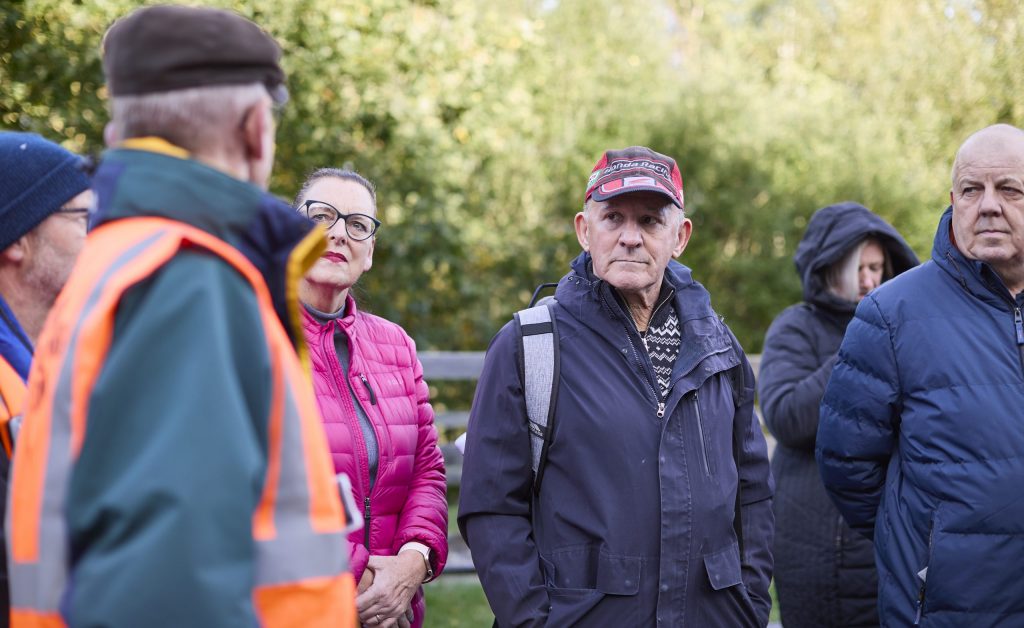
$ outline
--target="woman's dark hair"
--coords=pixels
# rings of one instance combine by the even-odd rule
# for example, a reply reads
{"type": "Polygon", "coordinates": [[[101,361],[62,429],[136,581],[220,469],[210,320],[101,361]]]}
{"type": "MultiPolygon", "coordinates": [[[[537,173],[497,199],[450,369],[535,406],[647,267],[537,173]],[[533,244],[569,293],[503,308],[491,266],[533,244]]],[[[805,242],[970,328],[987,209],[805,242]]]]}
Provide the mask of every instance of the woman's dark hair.
{"type": "Polygon", "coordinates": [[[303,183],[296,196],[294,204],[296,206],[300,205],[305,198],[309,190],[316,181],[326,178],[334,178],[353,181],[363,186],[369,192],[375,211],[376,209],[376,192],[374,184],[357,172],[352,170],[329,167],[324,167],[315,170],[308,175],[303,183]]]}

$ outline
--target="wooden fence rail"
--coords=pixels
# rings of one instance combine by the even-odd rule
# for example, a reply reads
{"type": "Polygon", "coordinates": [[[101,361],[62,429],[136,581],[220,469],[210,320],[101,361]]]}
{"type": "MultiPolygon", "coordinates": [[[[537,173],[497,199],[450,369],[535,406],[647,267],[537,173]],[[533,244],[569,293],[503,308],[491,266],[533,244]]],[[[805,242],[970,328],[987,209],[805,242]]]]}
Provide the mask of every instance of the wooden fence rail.
{"type": "MultiPolygon", "coordinates": [[[[428,383],[439,381],[476,381],[482,370],[485,352],[424,351],[418,354],[424,369],[424,376],[428,383]]],[[[454,429],[464,431],[469,420],[469,409],[438,411],[434,420],[439,431],[454,429]]],[[[459,486],[461,479],[461,457],[452,444],[446,443],[441,446],[445,458],[449,486],[459,486]]],[[[760,362],[760,355],[748,356],[756,375],[760,362]]]]}
{"type": "MultiPolygon", "coordinates": [[[[429,384],[440,381],[476,381],[482,370],[485,352],[461,352],[425,351],[418,354],[423,365],[425,378],[429,384]]],[[[445,574],[474,573],[474,568],[469,551],[457,533],[449,535],[449,556],[445,574]]],[[[465,431],[469,417],[469,410],[457,409],[436,412],[435,425],[440,432],[451,430],[460,432],[465,431]]],[[[461,485],[462,457],[452,443],[443,443],[441,447],[445,460],[447,481],[450,487],[455,488],[461,485]]],[[[748,356],[756,375],[760,362],[760,355],[748,356]]],[[[773,444],[769,441],[770,450],[773,444]]]]}

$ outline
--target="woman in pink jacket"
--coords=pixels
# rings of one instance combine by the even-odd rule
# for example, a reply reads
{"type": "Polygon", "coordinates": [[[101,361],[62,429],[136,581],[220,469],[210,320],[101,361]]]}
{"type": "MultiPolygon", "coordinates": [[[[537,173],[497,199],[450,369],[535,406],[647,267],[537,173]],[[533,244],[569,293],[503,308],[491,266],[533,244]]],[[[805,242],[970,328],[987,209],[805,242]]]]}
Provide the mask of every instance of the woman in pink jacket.
{"type": "Polygon", "coordinates": [[[359,586],[357,605],[361,623],[371,626],[422,627],[425,612],[421,584],[440,574],[447,557],[447,509],[444,467],[433,422],[434,416],[413,341],[399,325],[359,310],[349,290],[371,266],[377,228],[375,188],[369,181],[352,171],[324,168],[311,173],[295,200],[299,211],[327,229],[327,250],[304,278],[299,295],[304,305],[304,330],[311,354],[315,390],[336,472],[349,476],[357,504],[364,512],[364,528],[349,536],[351,566],[359,586]]]}

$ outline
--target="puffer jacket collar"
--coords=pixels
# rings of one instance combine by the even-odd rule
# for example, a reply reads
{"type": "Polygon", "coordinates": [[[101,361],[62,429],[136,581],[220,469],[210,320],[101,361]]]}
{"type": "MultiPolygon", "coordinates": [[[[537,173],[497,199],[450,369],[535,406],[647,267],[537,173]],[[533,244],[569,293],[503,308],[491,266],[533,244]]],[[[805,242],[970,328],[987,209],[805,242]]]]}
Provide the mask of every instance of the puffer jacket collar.
{"type": "Polygon", "coordinates": [[[1000,309],[1011,311],[1024,304],[1024,292],[1015,300],[996,272],[985,262],[967,258],[954,243],[955,239],[952,232],[952,208],[950,205],[941,216],[933,244],[932,259],[941,268],[962,288],[977,298],[1000,309]]]}
{"type": "Polygon", "coordinates": [[[303,326],[307,331],[321,333],[329,329],[333,331],[335,325],[348,332],[356,323],[359,318],[359,312],[357,304],[350,291],[346,298],[344,306],[344,315],[322,321],[311,314],[304,308],[303,322],[303,326]]]}

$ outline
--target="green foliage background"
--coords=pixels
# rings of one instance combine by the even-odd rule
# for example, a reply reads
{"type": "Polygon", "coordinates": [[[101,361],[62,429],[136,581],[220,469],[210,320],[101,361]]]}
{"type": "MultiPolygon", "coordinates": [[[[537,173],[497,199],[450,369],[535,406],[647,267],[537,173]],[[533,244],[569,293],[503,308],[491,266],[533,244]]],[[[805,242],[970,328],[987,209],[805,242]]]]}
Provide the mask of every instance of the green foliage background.
{"type": "MultiPolygon", "coordinates": [[[[371,310],[403,324],[425,349],[480,350],[512,311],[524,305],[534,284],[559,278],[579,248],[570,225],[590,169],[603,149],[643,143],[679,159],[695,235],[682,259],[712,291],[714,303],[750,351],[759,352],[764,331],[775,314],[801,296],[790,258],[810,214],[819,206],[846,199],[862,201],[894,223],[923,257],[927,257],[936,220],[948,201],[948,174],[955,148],[971,131],[994,122],[1024,123],[1020,92],[1024,83],[1022,25],[1015,2],[1004,0],[653,0],[624,3],[619,0],[213,0],[209,4],[233,8],[269,29],[283,44],[292,100],[281,123],[272,190],[290,199],[305,173],[318,166],[349,164],[378,182],[383,222],[373,270],[362,279],[362,300],[371,310]]],[[[111,21],[141,3],[128,0],[6,0],[0,9],[0,128],[37,131],[79,152],[100,152],[107,105],[98,51],[102,34],[111,21]]]]}

